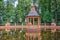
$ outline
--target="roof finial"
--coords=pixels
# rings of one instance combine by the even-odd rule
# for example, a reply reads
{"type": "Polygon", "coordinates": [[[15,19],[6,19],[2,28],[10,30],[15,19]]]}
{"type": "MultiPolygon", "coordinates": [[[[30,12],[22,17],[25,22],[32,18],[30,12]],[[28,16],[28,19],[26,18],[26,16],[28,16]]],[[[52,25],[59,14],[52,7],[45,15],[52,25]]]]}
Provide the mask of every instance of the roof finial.
{"type": "Polygon", "coordinates": [[[31,6],[35,6],[34,3],[31,3],[31,6]]]}
{"type": "Polygon", "coordinates": [[[31,3],[31,10],[35,10],[35,6],[34,3],[31,3]]]}

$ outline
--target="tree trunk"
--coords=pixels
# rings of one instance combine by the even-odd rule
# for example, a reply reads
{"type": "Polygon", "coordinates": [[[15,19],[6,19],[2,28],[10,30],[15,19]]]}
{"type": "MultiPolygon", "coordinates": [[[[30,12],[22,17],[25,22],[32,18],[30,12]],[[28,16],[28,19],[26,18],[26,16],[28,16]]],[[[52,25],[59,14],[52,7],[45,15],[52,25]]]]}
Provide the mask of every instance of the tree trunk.
{"type": "Polygon", "coordinates": [[[54,7],[55,7],[54,11],[55,15],[55,20],[57,24],[57,0],[54,0],[54,7]]]}

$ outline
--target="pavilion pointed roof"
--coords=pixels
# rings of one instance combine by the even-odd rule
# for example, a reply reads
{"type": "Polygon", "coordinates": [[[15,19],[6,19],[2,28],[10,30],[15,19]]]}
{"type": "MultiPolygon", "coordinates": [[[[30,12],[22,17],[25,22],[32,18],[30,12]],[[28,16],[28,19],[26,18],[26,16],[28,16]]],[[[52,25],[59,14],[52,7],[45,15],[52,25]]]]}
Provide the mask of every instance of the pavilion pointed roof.
{"type": "Polygon", "coordinates": [[[39,16],[39,15],[35,9],[35,6],[32,2],[31,6],[31,10],[27,16],[39,16]]]}
{"type": "Polygon", "coordinates": [[[39,16],[39,15],[35,10],[31,10],[27,16],[39,16]]]}

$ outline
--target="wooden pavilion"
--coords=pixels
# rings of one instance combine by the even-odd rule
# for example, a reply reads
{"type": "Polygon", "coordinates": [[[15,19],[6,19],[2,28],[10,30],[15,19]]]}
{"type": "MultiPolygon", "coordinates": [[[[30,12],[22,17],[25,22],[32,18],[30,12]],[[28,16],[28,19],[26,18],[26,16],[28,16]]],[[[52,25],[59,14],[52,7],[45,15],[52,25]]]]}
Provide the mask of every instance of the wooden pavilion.
{"type": "MultiPolygon", "coordinates": [[[[27,21],[27,22],[28,27],[31,26],[35,27],[36,24],[36,27],[39,27],[40,23],[40,19],[39,15],[36,11],[35,9],[35,5],[33,3],[31,6],[31,10],[27,16],[26,15],[27,21]]],[[[26,40],[31,40],[29,39],[34,40],[40,40],[40,29],[38,28],[28,28],[26,34],[26,40]],[[36,38],[38,39],[35,39],[36,38]]]]}

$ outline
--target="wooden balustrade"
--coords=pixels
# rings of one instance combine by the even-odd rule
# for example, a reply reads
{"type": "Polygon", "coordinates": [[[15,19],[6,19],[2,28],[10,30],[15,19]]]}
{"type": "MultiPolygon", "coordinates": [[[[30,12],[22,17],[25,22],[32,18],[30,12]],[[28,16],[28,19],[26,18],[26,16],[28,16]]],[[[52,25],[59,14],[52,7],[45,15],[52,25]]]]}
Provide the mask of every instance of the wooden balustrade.
{"type": "Polygon", "coordinates": [[[51,25],[50,26],[44,25],[43,26],[39,25],[30,25],[32,26],[24,25],[17,25],[11,26],[10,23],[8,23],[4,26],[0,26],[0,29],[14,29],[19,28],[23,29],[26,28],[24,29],[30,28],[34,28],[45,29],[45,28],[48,29],[56,29],[60,30],[60,26],[56,26],[56,24],[55,23],[51,23],[51,25]]]}

